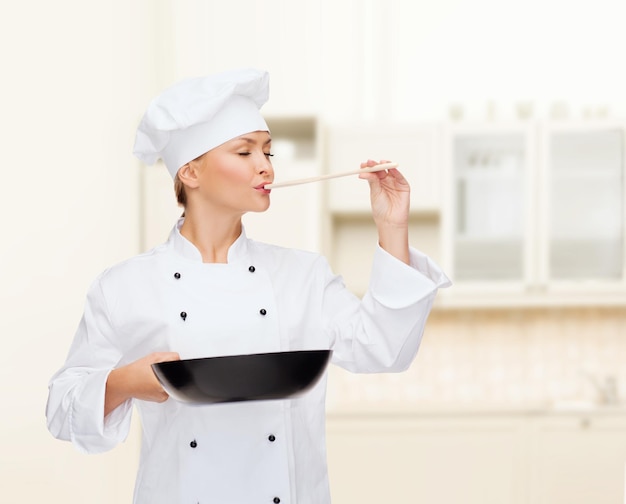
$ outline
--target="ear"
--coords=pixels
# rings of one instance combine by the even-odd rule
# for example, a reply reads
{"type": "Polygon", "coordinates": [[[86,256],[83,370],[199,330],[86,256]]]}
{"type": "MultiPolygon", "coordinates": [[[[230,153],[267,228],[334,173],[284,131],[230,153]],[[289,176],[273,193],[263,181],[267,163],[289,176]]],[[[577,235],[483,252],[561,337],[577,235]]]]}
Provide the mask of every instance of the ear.
{"type": "Polygon", "coordinates": [[[178,172],[177,175],[180,180],[186,188],[193,189],[197,188],[199,186],[198,173],[199,165],[194,161],[190,161],[181,167],[178,172]]]}

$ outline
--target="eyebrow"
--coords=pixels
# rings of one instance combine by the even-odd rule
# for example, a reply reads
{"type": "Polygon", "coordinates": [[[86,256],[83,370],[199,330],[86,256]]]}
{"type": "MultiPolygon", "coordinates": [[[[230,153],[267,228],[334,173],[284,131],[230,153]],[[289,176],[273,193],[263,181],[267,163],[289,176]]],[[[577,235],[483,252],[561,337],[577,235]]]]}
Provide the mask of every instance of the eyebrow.
{"type": "MultiPolygon", "coordinates": [[[[250,144],[254,144],[258,143],[253,139],[248,137],[241,137],[237,140],[244,141],[250,144]]],[[[272,138],[270,137],[262,144],[265,145],[266,145],[272,142],[272,138]]]]}

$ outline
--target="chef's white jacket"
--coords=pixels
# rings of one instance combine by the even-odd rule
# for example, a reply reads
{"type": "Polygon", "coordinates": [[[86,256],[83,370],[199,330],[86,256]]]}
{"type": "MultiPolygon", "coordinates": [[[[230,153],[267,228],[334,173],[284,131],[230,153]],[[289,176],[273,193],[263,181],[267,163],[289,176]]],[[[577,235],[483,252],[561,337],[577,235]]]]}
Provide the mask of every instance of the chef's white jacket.
{"type": "Polygon", "coordinates": [[[228,250],[228,264],[203,263],[199,251],[179,233],[181,218],[165,244],[106,270],[95,280],[88,293],[84,312],[65,364],[51,379],[46,413],[49,431],[57,438],[70,441],[79,449],[90,454],[109,450],[127,438],[134,404],[142,417],[142,447],[134,498],[135,504],[325,504],[330,502],[325,446],[325,406],[326,376],[302,397],[296,399],[204,405],[187,405],[170,398],[162,404],[131,399],[103,418],[105,387],[109,371],[156,351],[176,351],[184,358],[296,350],[333,349],[332,362],[352,372],[404,371],[415,357],[437,289],[448,285],[448,279],[428,257],[411,248],[409,267],[377,246],[368,290],[361,301],[346,289],[340,277],[333,275],[325,259],[317,254],[278,247],[249,240],[243,233],[228,250]]]}

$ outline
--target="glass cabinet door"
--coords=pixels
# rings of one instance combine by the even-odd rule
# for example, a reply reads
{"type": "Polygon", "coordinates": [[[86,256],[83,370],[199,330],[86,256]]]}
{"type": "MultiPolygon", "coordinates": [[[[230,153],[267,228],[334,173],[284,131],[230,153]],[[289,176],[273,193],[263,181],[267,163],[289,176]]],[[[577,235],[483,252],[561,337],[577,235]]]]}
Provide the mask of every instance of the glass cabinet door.
{"type": "Polygon", "coordinates": [[[624,139],[622,129],[606,129],[602,130],[553,132],[548,136],[547,181],[547,246],[548,280],[621,280],[624,268],[623,232],[624,228],[624,180],[624,139]]]}
{"type": "Polygon", "coordinates": [[[464,281],[522,281],[525,275],[525,253],[527,156],[525,134],[473,134],[458,136],[453,139],[453,153],[452,166],[454,186],[453,198],[454,202],[453,263],[455,280],[464,281]]]}

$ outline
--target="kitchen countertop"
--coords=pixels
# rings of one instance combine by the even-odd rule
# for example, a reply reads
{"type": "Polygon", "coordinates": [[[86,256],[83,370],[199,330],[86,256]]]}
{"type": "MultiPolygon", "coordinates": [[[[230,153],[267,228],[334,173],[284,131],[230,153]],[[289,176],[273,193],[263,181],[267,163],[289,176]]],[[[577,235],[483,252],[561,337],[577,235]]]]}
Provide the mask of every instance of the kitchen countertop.
{"type": "Polygon", "coordinates": [[[626,404],[622,403],[606,405],[582,401],[561,401],[553,403],[485,404],[420,404],[394,405],[390,404],[329,407],[327,411],[328,418],[379,417],[429,417],[444,416],[448,417],[461,416],[505,416],[518,415],[531,416],[554,415],[590,415],[613,416],[626,415],[626,404]]]}

